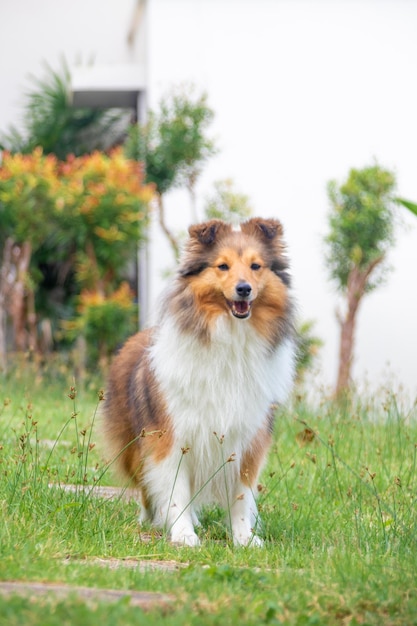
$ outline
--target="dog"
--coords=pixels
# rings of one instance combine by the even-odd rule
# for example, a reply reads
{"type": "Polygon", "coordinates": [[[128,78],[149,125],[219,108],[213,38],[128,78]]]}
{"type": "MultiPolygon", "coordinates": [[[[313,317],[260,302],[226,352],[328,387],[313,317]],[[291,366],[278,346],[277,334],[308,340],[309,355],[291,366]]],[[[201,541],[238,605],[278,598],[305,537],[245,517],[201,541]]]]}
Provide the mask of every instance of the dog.
{"type": "Polygon", "coordinates": [[[119,466],[138,488],[141,496],[140,521],[148,520],[155,526],[165,528],[172,543],[196,547],[200,542],[195,530],[199,523],[197,513],[204,504],[216,503],[228,510],[234,544],[260,546],[263,542],[258,533],[260,524],[255,497],[258,478],[271,442],[274,419],[272,404],[284,401],[292,387],[296,361],[296,342],[294,330],[294,306],[291,294],[289,268],[281,223],[274,219],[251,218],[236,228],[218,219],[190,226],[189,235],[175,280],[164,296],[157,325],[131,337],[116,356],[110,369],[104,413],[106,435],[119,466]]]}

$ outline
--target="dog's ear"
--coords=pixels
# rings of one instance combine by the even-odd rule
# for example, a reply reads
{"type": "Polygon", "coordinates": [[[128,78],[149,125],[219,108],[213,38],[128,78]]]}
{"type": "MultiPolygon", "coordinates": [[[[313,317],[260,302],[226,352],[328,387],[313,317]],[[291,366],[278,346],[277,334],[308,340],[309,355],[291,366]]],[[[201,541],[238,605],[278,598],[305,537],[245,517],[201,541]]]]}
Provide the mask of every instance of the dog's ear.
{"type": "Polygon", "coordinates": [[[210,255],[214,245],[218,241],[220,236],[227,234],[231,231],[231,227],[223,221],[214,219],[203,223],[192,225],[188,229],[190,237],[186,245],[179,270],[180,276],[185,277],[198,275],[209,266],[207,258],[210,255]]]}
{"type": "Polygon", "coordinates": [[[267,261],[270,269],[286,286],[290,286],[291,282],[288,261],[284,254],[285,250],[285,245],[282,238],[283,232],[283,228],[281,222],[272,218],[268,219],[254,218],[247,221],[241,225],[242,232],[258,239],[265,245],[267,261]]]}
{"type": "Polygon", "coordinates": [[[272,262],[270,268],[273,273],[280,278],[287,287],[291,287],[291,276],[289,272],[289,268],[288,261],[283,258],[275,258],[272,262]]]}
{"type": "Polygon", "coordinates": [[[184,277],[197,276],[202,272],[208,267],[208,263],[204,262],[197,262],[192,259],[188,260],[185,260],[179,269],[179,276],[184,277]]]}
{"type": "Polygon", "coordinates": [[[272,218],[267,219],[257,218],[253,218],[241,224],[241,229],[243,233],[261,238],[267,241],[272,241],[277,237],[281,237],[283,234],[283,228],[281,222],[272,218]]]}
{"type": "Polygon", "coordinates": [[[214,219],[207,222],[190,226],[189,231],[190,239],[194,239],[205,246],[210,246],[214,244],[220,234],[230,230],[230,226],[224,223],[223,221],[214,219]]]}

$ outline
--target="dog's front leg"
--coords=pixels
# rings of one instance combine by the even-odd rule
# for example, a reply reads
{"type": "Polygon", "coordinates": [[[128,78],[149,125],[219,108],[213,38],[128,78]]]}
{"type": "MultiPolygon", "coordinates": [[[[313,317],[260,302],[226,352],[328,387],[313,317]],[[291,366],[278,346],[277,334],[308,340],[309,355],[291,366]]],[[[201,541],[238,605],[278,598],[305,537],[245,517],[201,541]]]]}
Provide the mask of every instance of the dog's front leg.
{"type": "Polygon", "coordinates": [[[165,528],[172,542],[179,545],[194,547],[199,545],[200,541],[194,530],[194,526],[193,521],[197,519],[193,511],[191,500],[190,478],[187,468],[183,467],[177,472],[173,472],[172,469],[167,467],[168,472],[164,471],[165,468],[159,468],[163,471],[158,472],[158,478],[153,484],[156,503],[155,509],[158,513],[155,517],[154,523],[165,528]],[[175,479],[175,483],[171,486],[166,480],[166,476],[176,474],[175,479]]]}
{"type": "Polygon", "coordinates": [[[168,507],[166,518],[166,528],[170,536],[171,541],[176,544],[193,547],[199,545],[200,541],[194,530],[192,505],[190,505],[191,496],[189,486],[188,477],[182,476],[177,482],[174,488],[171,500],[168,507]]]}
{"type": "Polygon", "coordinates": [[[256,528],[260,526],[260,520],[256,502],[251,489],[240,483],[240,489],[231,508],[231,521],[234,545],[250,546],[263,546],[263,541],[256,533],[256,528]]]}

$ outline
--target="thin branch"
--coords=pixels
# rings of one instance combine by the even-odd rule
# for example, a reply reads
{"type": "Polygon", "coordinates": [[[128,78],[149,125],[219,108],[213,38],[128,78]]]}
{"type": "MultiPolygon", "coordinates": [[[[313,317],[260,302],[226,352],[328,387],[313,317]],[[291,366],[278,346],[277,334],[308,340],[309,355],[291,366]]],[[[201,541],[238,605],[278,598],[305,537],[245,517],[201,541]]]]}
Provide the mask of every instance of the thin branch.
{"type": "Polygon", "coordinates": [[[172,232],[168,227],[165,220],[165,212],[162,195],[158,193],[157,198],[158,218],[161,228],[168,239],[172,248],[176,261],[179,257],[179,244],[176,238],[172,232]]]}

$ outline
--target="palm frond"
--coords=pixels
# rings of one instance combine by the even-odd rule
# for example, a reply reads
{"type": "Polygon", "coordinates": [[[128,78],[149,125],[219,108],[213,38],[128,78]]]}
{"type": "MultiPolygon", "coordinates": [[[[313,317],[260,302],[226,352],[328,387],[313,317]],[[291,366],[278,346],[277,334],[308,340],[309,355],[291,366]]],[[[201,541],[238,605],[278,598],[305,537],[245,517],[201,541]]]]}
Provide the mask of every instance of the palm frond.
{"type": "Polygon", "coordinates": [[[417,204],[402,198],[396,198],[396,202],[400,204],[406,208],[410,211],[415,215],[417,216],[417,204]]]}
{"type": "Polygon", "coordinates": [[[37,146],[41,146],[45,153],[53,153],[62,160],[71,153],[77,156],[97,150],[107,149],[121,142],[126,135],[126,112],[116,109],[74,108],[71,103],[71,75],[67,62],[63,59],[58,70],[54,70],[48,63],[44,62],[44,75],[40,78],[33,75],[29,77],[34,88],[26,92],[23,116],[23,130],[19,131],[13,126],[0,136],[0,142],[3,148],[13,152],[30,152],[37,146]]]}

